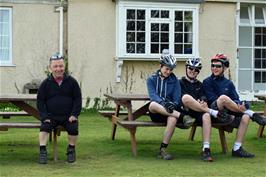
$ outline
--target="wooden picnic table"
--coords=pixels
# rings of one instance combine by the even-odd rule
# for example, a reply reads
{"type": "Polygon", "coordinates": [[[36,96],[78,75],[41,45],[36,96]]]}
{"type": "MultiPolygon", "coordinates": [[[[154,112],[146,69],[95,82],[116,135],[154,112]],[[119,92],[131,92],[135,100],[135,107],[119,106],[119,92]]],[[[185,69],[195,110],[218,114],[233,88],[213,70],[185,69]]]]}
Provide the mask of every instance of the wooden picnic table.
{"type": "Polygon", "coordinates": [[[36,101],[37,99],[37,95],[35,94],[1,94],[0,97],[0,103],[11,103],[15,105],[26,112],[30,115],[31,115],[37,119],[40,120],[39,114],[37,109],[29,104],[28,101],[36,101]]]}
{"type": "Polygon", "coordinates": [[[132,107],[132,102],[135,101],[148,101],[150,100],[148,96],[149,95],[139,94],[132,94],[128,95],[122,94],[104,94],[107,98],[114,101],[116,105],[114,114],[112,117],[112,132],[111,136],[112,140],[114,140],[117,126],[118,123],[128,130],[129,130],[131,139],[131,144],[132,152],[136,157],[137,153],[136,144],[136,139],[135,135],[136,131],[136,126],[131,126],[127,123],[130,121],[133,121],[143,115],[146,115],[150,102],[147,103],[142,106],[133,112],[132,107]],[[122,119],[125,121],[123,122],[118,122],[119,118],[119,114],[120,112],[121,106],[125,107],[127,110],[127,114],[126,118],[122,119]],[[124,126],[123,125],[124,122],[124,126]]]}
{"type": "MultiPolygon", "coordinates": [[[[260,100],[263,100],[264,102],[264,111],[263,115],[266,116],[266,94],[262,94],[264,95],[256,95],[254,96],[260,100]]],[[[257,135],[258,137],[262,137],[263,136],[263,132],[265,127],[265,125],[260,125],[258,130],[257,135]]]]}

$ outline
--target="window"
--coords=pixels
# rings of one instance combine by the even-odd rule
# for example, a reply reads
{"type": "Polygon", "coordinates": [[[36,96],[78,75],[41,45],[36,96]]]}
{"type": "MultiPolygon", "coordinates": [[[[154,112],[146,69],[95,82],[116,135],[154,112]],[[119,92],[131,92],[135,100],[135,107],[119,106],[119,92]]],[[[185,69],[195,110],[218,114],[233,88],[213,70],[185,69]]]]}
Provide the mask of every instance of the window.
{"type": "Polygon", "coordinates": [[[0,7],[0,65],[12,64],[12,47],[11,49],[12,43],[11,45],[12,39],[12,21],[11,23],[12,16],[12,12],[11,8],[6,8],[0,7]]]}
{"type": "Polygon", "coordinates": [[[119,1],[117,7],[117,56],[121,59],[155,59],[160,55],[163,49],[169,49],[174,56],[178,58],[196,57],[198,54],[198,39],[197,35],[198,31],[198,4],[179,4],[165,3],[131,2],[119,1]]]}
{"type": "Polygon", "coordinates": [[[240,5],[240,15],[238,33],[239,33],[238,40],[239,57],[238,74],[238,87],[240,91],[248,90],[252,91],[256,91],[265,90],[266,76],[266,5],[262,4],[252,4],[244,3],[240,5]]]}

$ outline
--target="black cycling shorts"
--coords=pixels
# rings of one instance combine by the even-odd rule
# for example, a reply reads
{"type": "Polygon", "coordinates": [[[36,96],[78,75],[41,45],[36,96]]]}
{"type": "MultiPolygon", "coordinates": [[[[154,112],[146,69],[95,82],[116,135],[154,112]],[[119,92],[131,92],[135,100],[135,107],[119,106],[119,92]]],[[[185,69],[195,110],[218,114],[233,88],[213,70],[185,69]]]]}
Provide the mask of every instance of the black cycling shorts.
{"type": "Polygon", "coordinates": [[[60,125],[60,126],[64,127],[66,131],[67,131],[69,135],[73,135],[74,136],[78,135],[78,121],[70,122],[67,120],[64,121],[52,120],[50,118],[50,122],[43,122],[42,120],[41,124],[40,131],[48,132],[49,133],[55,128],[60,125]]]}

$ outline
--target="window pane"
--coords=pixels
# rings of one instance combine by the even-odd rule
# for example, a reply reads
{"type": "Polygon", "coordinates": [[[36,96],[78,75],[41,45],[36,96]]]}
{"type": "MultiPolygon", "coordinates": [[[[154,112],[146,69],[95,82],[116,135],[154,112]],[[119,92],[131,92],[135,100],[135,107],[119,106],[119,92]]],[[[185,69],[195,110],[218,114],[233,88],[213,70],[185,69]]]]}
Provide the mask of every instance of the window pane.
{"type": "Polygon", "coordinates": [[[169,24],[161,24],[161,31],[169,31],[169,24]]]}
{"type": "Polygon", "coordinates": [[[135,31],[135,21],[127,21],[127,30],[134,31],[135,31]]]}
{"type": "MultiPolygon", "coordinates": [[[[266,83],[266,72],[262,72],[262,83],[266,83]]],[[[265,84],[264,86],[264,91],[265,89],[265,84]]]]}
{"type": "Polygon", "coordinates": [[[191,23],[189,22],[185,22],[184,25],[185,25],[184,32],[192,32],[192,21],[191,23]]]}
{"type": "Polygon", "coordinates": [[[262,60],[262,68],[264,68],[265,70],[266,66],[266,59],[262,59],[261,62],[262,60]]]}
{"type": "Polygon", "coordinates": [[[159,24],[157,23],[151,23],[151,31],[159,31],[159,24]]]}
{"type": "Polygon", "coordinates": [[[239,27],[239,46],[252,46],[252,27],[239,27]]]}
{"type": "Polygon", "coordinates": [[[175,53],[178,54],[183,54],[183,45],[181,44],[175,44],[175,53]]]}
{"type": "Polygon", "coordinates": [[[190,11],[185,11],[185,16],[184,20],[187,21],[192,21],[192,12],[190,11]]]}
{"type": "Polygon", "coordinates": [[[9,61],[9,50],[7,49],[0,49],[0,61],[5,62],[5,61],[9,61]]]}
{"type": "Polygon", "coordinates": [[[159,42],[159,33],[151,33],[151,42],[159,42]]]}
{"type": "Polygon", "coordinates": [[[145,53],[145,44],[137,44],[137,53],[145,53]]]}
{"type": "Polygon", "coordinates": [[[248,11],[250,7],[251,6],[245,6],[241,5],[240,10],[240,23],[250,23],[249,15],[248,11]]]}
{"type": "Polygon", "coordinates": [[[183,22],[176,22],[175,25],[175,31],[178,32],[183,32],[183,22]]]}
{"type": "Polygon", "coordinates": [[[8,23],[9,21],[9,12],[10,11],[6,10],[2,9],[4,10],[0,10],[0,22],[8,23]]]}
{"type": "Polygon", "coordinates": [[[137,19],[145,20],[145,10],[137,10],[137,19]]]}
{"type": "Polygon", "coordinates": [[[192,54],[192,44],[185,44],[184,47],[184,53],[187,54],[192,54]]]}
{"type": "Polygon", "coordinates": [[[143,32],[138,32],[137,35],[137,42],[145,42],[145,33],[143,32]]]}
{"type": "Polygon", "coordinates": [[[135,42],[135,32],[127,32],[127,42],[135,42]]]}
{"type": "Polygon", "coordinates": [[[255,7],[255,23],[258,24],[264,24],[263,9],[262,7],[255,7]]]}
{"type": "Polygon", "coordinates": [[[151,53],[159,53],[159,44],[151,44],[151,53]]]}
{"type": "Polygon", "coordinates": [[[145,21],[137,21],[137,31],[145,31],[145,21]]]}
{"type": "Polygon", "coordinates": [[[255,72],[254,75],[255,78],[254,79],[255,83],[261,83],[262,78],[261,75],[262,77],[261,72],[255,72]]]}
{"type": "Polygon", "coordinates": [[[159,10],[151,10],[151,18],[159,18],[159,10]]]}
{"type": "Polygon", "coordinates": [[[183,43],[183,33],[175,33],[175,43],[180,42],[178,43],[183,43]]]}
{"type": "Polygon", "coordinates": [[[9,36],[0,36],[0,48],[7,48],[5,49],[9,48],[9,36]]]}
{"type": "Polygon", "coordinates": [[[184,20],[183,19],[183,11],[175,11],[175,20],[180,21],[184,20]]]}
{"type": "Polygon", "coordinates": [[[127,19],[135,19],[135,10],[133,9],[128,9],[127,12],[127,19]]]}
{"type": "Polygon", "coordinates": [[[239,90],[252,90],[251,85],[252,87],[251,81],[252,83],[252,71],[250,70],[240,70],[238,74],[239,78],[239,90]]]}
{"type": "Polygon", "coordinates": [[[163,10],[161,12],[161,18],[169,18],[169,11],[163,10]]]}
{"type": "Polygon", "coordinates": [[[162,53],[163,49],[169,49],[169,44],[161,44],[161,49],[160,50],[162,53]]]}
{"type": "MultiPolygon", "coordinates": [[[[245,49],[241,48],[240,50],[239,48],[239,68],[252,68],[252,49],[245,49]]],[[[255,52],[256,54],[256,51],[255,52]]],[[[258,54],[258,51],[257,52],[258,54]]]]}
{"type": "Polygon", "coordinates": [[[161,33],[161,42],[169,42],[169,33],[161,33]]]}
{"type": "Polygon", "coordinates": [[[192,38],[192,33],[185,33],[184,36],[184,43],[192,43],[193,37],[192,38]]]}
{"type": "Polygon", "coordinates": [[[135,43],[127,43],[127,53],[135,53],[135,43]]]}
{"type": "Polygon", "coordinates": [[[255,59],[254,62],[254,68],[260,69],[262,65],[261,64],[261,60],[259,59],[255,59]]]}
{"type": "Polygon", "coordinates": [[[255,35],[255,46],[262,46],[262,36],[260,35],[255,35]]]}

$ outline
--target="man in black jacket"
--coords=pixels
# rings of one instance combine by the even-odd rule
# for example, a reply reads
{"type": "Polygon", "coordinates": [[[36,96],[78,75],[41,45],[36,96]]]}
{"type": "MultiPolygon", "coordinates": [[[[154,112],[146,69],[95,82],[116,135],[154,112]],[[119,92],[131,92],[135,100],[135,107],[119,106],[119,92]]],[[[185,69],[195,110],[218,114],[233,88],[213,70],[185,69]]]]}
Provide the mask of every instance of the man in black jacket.
{"type": "Polygon", "coordinates": [[[48,139],[48,135],[55,127],[59,125],[63,126],[68,133],[68,138],[69,144],[67,148],[67,160],[70,164],[76,160],[75,150],[75,146],[78,134],[78,117],[80,113],[82,104],[81,93],[80,87],[75,79],[69,75],[65,74],[65,65],[63,56],[56,54],[50,58],[49,69],[51,70],[51,74],[43,81],[38,90],[37,101],[37,105],[41,119],[41,126],[39,136],[40,147],[39,164],[47,164],[47,155],[46,144],[48,139]]]}

